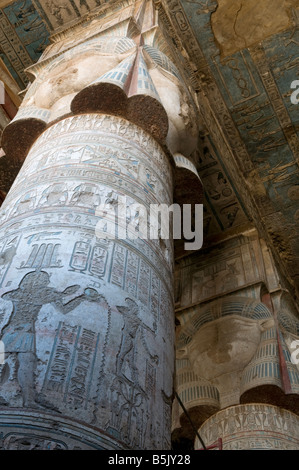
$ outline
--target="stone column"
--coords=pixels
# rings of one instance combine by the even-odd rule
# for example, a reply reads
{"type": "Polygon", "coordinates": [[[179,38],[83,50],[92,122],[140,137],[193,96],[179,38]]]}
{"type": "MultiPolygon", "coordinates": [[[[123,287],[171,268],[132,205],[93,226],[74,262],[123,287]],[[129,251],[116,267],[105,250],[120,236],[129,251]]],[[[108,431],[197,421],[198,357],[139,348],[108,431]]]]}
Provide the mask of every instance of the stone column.
{"type": "MultiPolygon", "coordinates": [[[[206,446],[213,446],[220,437],[224,442],[224,448],[228,449],[289,448],[298,448],[298,440],[290,440],[286,448],[288,437],[292,435],[292,427],[288,429],[289,418],[298,426],[298,409],[299,373],[298,366],[292,358],[290,344],[297,343],[299,328],[298,322],[288,309],[280,311],[277,322],[273,313],[265,304],[248,296],[227,295],[184,311],[180,313],[181,324],[177,331],[176,346],[176,390],[206,446]],[[284,434],[280,441],[279,428],[284,434]],[[276,430],[271,423],[274,418],[276,430]]],[[[176,402],[173,411],[173,440],[186,439],[194,442],[195,434],[181,409],[176,402]]],[[[200,448],[202,444],[196,441],[196,448],[200,448]]]]}
{"type": "Polygon", "coordinates": [[[52,38],[52,44],[37,63],[28,70],[33,81],[15,118],[4,131],[2,145],[6,153],[19,162],[25,161],[2,207],[0,237],[0,274],[1,340],[5,343],[6,359],[0,370],[1,430],[4,448],[33,448],[170,449],[170,441],[174,362],[173,247],[171,239],[144,237],[144,210],[148,216],[151,204],[170,206],[173,202],[175,171],[174,154],[183,154],[184,167],[197,143],[198,126],[189,89],[174,63],[175,55],[159,27],[151,1],[128,0],[112,4],[107,19],[105,9],[52,38]],[[114,221],[119,232],[111,234],[114,221]],[[119,217],[115,222],[112,215],[118,212],[119,217]]]}
{"type": "MultiPolygon", "coordinates": [[[[96,224],[102,220],[96,213],[99,206],[110,208],[117,204],[119,195],[126,201],[127,222],[132,233],[137,226],[141,203],[147,210],[151,204],[172,204],[172,167],[168,157],[157,142],[146,132],[123,118],[100,114],[84,114],[64,119],[48,128],[35,142],[2,208],[1,245],[1,278],[2,340],[5,345],[6,361],[1,370],[1,401],[5,408],[5,422],[18,414],[19,419],[13,427],[16,438],[27,434],[17,426],[25,418],[31,420],[38,410],[38,427],[29,426],[28,431],[39,442],[42,437],[60,446],[108,448],[169,448],[173,363],[173,337],[174,329],[172,275],[172,244],[166,239],[165,250],[160,249],[159,241],[138,238],[114,239],[97,237],[96,224]],[[79,427],[78,420],[93,427],[93,439],[89,438],[90,428],[82,428],[78,437],[71,439],[68,427],[79,427]],[[56,422],[55,432],[48,427],[49,414],[54,415],[56,422]],[[67,420],[67,431],[61,431],[67,420]]],[[[8,431],[3,423],[0,430],[6,435],[8,431]]]]}

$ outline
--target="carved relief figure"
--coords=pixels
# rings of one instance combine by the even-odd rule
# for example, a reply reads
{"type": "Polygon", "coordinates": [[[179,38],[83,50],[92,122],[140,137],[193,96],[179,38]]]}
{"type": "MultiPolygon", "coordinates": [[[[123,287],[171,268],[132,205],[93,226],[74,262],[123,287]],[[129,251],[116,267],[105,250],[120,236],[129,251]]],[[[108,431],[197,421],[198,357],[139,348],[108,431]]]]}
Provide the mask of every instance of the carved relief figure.
{"type": "Polygon", "coordinates": [[[50,275],[44,271],[34,271],[25,275],[21,281],[18,288],[2,295],[2,299],[12,302],[13,306],[12,314],[9,322],[2,330],[2,340],[5,345],[5,349],[6,353],[12,353],[17,355],[18,370],[17,377],[22,392],[23,404],[26,407],[39,407],[38,402],[43,406],[47,406],[47,403],[41,398],[36,396],[34,388],[34,375],[36,364],[35,323],[42,306],[46,304],[53,303],[61,313],[66,314],[78,306],[81,302],[85,300],[93,302],[98,300],[97,290],[91,289],[87,289],[76,297],[68,301],[68,296],[73,295],[79,291],[80,285],[69,286],[62,293],[50,286],[50,275]]]}
{"type": "Polygon", "coordinates": [[[63,184],[57,183],[53,184],[43,191],[42,196],[39,202],[40,207],[41,206],[50,205],[63,205],[66,203],[68,196],[68,192],[66,186],[63,184]]]}
{"type": "MultiPolygon", "coordinates": [[[[116,370],[119,377],[123,376],[130,379],[136,383],[138,383],[138,378],[137,369],[135,365],[136,347],[136,338],[139,330],[143,340],[143,330],[145,329],[153,333],[155,333],[138,317],[139,308],[136,302],[130,298],[126,298],[126,306],[117,306],[118,311],[123,314],[124,323],[122,331],[122,337],[120,349],[117,357],[116,370]],[[127,363],[129,370],[124,366],[127,363]],[[129,377],[126,377],[128,373],[129,377]]],[[[151,356],[153,360],[157,361],[157,356],[151,356]]]]}
{"type": "Polygon", "coordinates": [[[119,353],[118,354],[116,366],[118,376],[126,375],[124,364],[124,360],[128,360],[132,380],[137,381],[137,370],[135,366],[135,346],[136,344],[135,339],[140,326],[144,326],[138,315],[139,308],[135,301],[127,297],[126,302],[126,306],[117,306],[118,310],[123,314],[124,324],[122,331],[122,339],[119,353]]]}
{"type": "Polygon", "coordinates": [[[74,189],[74,193],[71,199],[70,204],[73,205],[92,205],[96,207],[100,204],[100,197],[98,193],[98,187],[94,185],[90,184],[85,184],[85,183],[78,186],[74,189]]]}

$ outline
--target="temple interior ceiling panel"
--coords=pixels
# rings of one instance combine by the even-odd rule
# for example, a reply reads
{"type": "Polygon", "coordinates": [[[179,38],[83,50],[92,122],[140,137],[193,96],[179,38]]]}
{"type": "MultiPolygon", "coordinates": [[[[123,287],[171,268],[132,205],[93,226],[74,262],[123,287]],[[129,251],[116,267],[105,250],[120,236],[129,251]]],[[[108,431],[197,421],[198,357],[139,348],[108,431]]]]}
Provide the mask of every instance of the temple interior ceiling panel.
{"type": "MultiPolygon", "coordinates": [[[[199,101],[204,102],[203,94],[208,100],[207,106],[202,105],[202,114],[210,131],[209,140],[218,148],[219,156],[235,183],[235,197],[242,190],[236,180],[231,160],[236,162],[253,204],[251,212],[245,195],[249,218],[257,216],[270,242],[297,286],[298,278],[298,164],[299,152],[298,129],[298,106],[291,102],[292,84],[298,77],[299,54],[298,1],[282,2],[271,2],[271,9],[268,1],[258,2],[236,2],[211,0],[178,2],[174,0],[166,3],[169,17],[193,64],[200,88],[199,101]],[[220,136],[211,131],[211,114],[224,133],[220,136]],[[226,154],[221,136],[233,157],[226,154]]],[[[208,188],[207,197],[211,200],[208,188]]]]}
{"type": "MultiPolygon", "coordinates": [[[[296,228],[298,221],[298,109],[291,101],[291,84],[298,76],[298,2],[294,0],[283,2],[276,1],[269,6],[269,0],[264,0],[255,7],[255,2],[231,2],[226,0],[164,1],[176,32],[196,69],[198,87],[206,91],[211,110],[224,131],[229,151],[235,154],[236,161],[240,160],[241,169],[245,179],[261,224],[293,277],[297,278],[296,228]]],[[[25,70],[38,60],[50,42],[50,36],[94,11],[104,3],[99,0],[72,0],[61,2],[56,1],[21,0],[0,2],[1,66],[14,82],[14,94],[25,89],[30,80],[25,70]]],[[[240,195],[231,165],[223,148],[217,148],[217,137],[210,132],[205,138],[198,164],[201,178],[205,180],[205,226],[206,234],[210,235],[240,226],[253,217],[245,209],[244,195],[240,195]]],[[[3,124],[7,123],[3,115],[3,124]]],[[[205,119],[209,119],[205,111],[205,119]]]]}

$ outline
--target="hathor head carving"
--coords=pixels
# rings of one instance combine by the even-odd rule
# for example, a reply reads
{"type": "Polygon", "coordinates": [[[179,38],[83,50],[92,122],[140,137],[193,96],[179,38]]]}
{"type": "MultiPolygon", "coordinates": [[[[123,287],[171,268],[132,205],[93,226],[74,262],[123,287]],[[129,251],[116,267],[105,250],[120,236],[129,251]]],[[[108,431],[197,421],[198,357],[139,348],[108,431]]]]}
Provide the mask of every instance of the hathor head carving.
{"type": "Polygon", "coordinates": [[[277,404],[277,401],[283,402],[283,406],[295,411],[293,404],[289,403],[289,396],[294,402],[294,396],[299,397],[299,373],[297,367],[289,361],[290,355],[283,337],[278,336],[283,353],[283,359],[279,353],[277,328],[273,315],[263,303],[248,298],[236,297],[232,296],[212,302],[206,308],[202,308],[179,330],[177,342],[177,390],[189,411],[196,413],[196,419],[200,421],[200,416],[205,416],[225,407],[245,402],[251,402],[255,397],[258,389],[261,402],[277,404]],[[290,395],[284,395],[284,385],[280,372],[282,359],[292,380],[292,389],[290,395]]]}

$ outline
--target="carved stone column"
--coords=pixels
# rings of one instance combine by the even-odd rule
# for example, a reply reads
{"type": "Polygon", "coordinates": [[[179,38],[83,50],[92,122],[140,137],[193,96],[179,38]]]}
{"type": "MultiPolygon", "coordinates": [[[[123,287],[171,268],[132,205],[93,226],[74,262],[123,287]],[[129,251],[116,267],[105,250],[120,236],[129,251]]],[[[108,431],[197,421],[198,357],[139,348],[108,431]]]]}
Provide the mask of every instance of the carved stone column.
{"type": "MultiPolygon", "coordinates": [[[[126,197],[126,212],[134,230],[140,204],[147,209],[154,203],[172,204],[172,168],[168,157],[157,142],[142,129],[122,118],[100,114],[85,114],[64,119],[48,128],[35,142],[3,206],[1,236],[1,280],[2,336],[7,358],[1,372],[1,401],[13,411],[17,406],[19,415],[31,416],[29,410],[39,411],[39,432],[33,432],[34,436],[45,436],[43,413],[61,413],[63,423],[65,419],[96,426],[96,448],[168,448],[169,441],[173,364],[173,335],[172,246],[170,240],[165,240],[165,250],[160,250],[159,241],[138,238],[110,239],[97,237],[96,224],[101,220],[96,211],[100,204],[110,207],[118,203],[118,196],[126,197]]],[[[76,446],[91,445],[89,438],[82,429],[76,446]]],[[[48,440],[55,440],[52,429],[46,435],[48,440]]],[[[65,445],[62,433],[59,445],[65,445]]],[[[15,425],[16,435],[23,434],[15,425]]]]}
{"type": "MultiPolygon", "coordinates": [[[[298,428],[299,384],[298,362],[293,359],[291,354],[298,342],[298,322],[290,310],[288,305],[279,312],[278,320],[272,311],[262,302],[246,297],[230,295],[212,301],[202,306],[192,307],[193,315],[188,319],[188,309],[181,316],[182,325],[178,331],[176,343],[177,350],[176,373],[177,391],[206,446],[213,446],[221,438],[224,443],[224,449],[237,449],[298,448],[298,439],[291,439],[293,430],[298,428]],[[288,422],[293,425],[288,428],[288,422]]],[[[173,441],[181,438],[194,440],[194,433],[177,403],[173,409],[173,441]]],[[[196,449],[202,445],[196,441],[196,449]]]]}
{"type": "Polygon", "coordinates": [[[145,211],[148,217],[151,205],[172,205],[176,162],[172,155],[179,153],[184,161],[184,174],[189,173],[201,189],[199,178],[188,159],[196,146],[198,133],[191,94],[173,60],[175,56],[158,25],[157,15],[150,0],[113,2],[107,19],[106,7],[68,30],[56,35],[38,63],[28,70],[33,82],[16,117],[3,132],[2,146],[18,162],[25,161],[2,207],[0,239],[0,272],[1,340],[5,343],[6,359],[0,370],[2,415],[0,428],[4,448],[23,448],[25,440],[30,448],[170,449],[171,414],[174,362],[173,249],[172,239],[151,239],[140,230],[145,211]],[[111,233],[114,221],[119,232],[111,233]],[[19,426],[26,421],[26,431],[19,426]]]}

